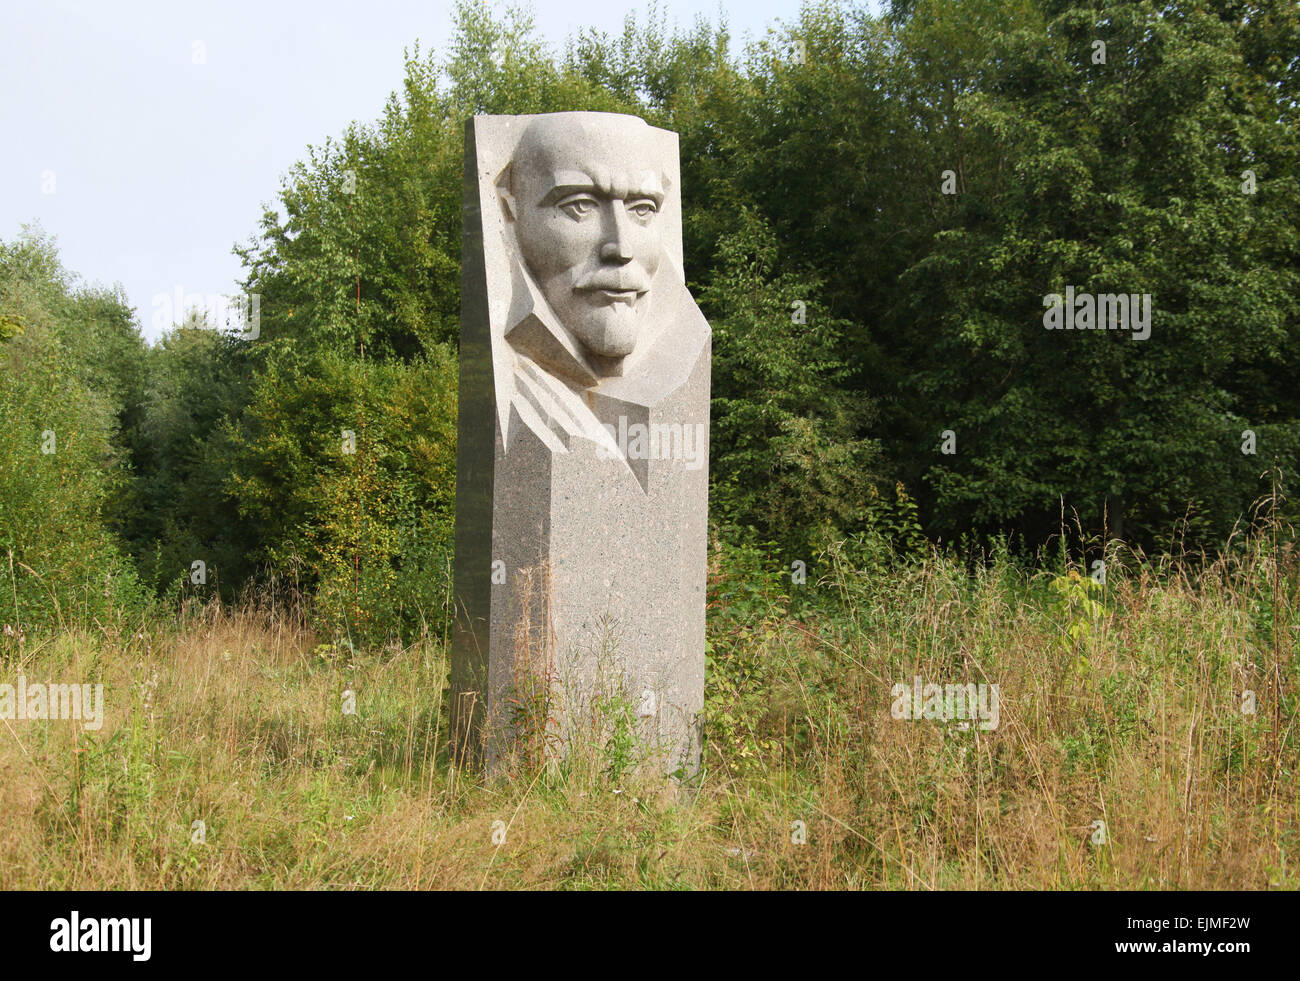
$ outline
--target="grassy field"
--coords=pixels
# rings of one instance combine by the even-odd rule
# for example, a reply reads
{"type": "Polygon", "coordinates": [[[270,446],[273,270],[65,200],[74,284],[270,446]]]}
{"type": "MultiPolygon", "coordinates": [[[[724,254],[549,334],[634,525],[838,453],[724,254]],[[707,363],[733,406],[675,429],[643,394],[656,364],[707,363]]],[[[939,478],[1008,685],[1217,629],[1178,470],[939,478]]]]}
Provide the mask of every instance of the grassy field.
{"type": "Polygon", "coordinates": [[[1300,793],[1295,725],[1300,576],[1292,550],[1261,538],[1208,566],[1146,564],[1133,555],[1108,554],[1104,586],[1067,567],[1031,575],[1001,556],[972,572],[949,558],[909,563],[869,561],[845,547],[812,564],[804,585],[755,554],[714,549],[711,576],[705,768],[689,786],[640,770],[616,723],[558,763],[518,766],[491,781],[448,766],[444,693],[448,663],[441,638],[361,652],[316,637],[297,613],[272,604],[193,605],[167,620],[99,624],[42,638],[0,639],[0,681],[103,682],[107,719],[94,733],[72,720],[4,720],[0,738],[0,887],[100,889],[641,888],[649,889],[1296,888],[1300,883],[1300,793]],[[893,717],[891,688],[918,678],[940,684],[997,683],[998,727],[893,717]]]}

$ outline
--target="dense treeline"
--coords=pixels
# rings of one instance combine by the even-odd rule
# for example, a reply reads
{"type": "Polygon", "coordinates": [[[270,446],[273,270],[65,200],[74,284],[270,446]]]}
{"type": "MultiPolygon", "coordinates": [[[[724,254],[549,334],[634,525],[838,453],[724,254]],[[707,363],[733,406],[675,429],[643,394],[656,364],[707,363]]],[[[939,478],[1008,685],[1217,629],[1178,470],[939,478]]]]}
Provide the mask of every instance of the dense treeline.
{"type": "Polygon", "coordinates": [[[585,109],[634,113],[681,134],[687,277],[715,331],[711,518],[729,541],[770,541],[800,557],[846,535],[979,542],[1001,535],[1030,552],[1068,522],[1148,548],[1220,548],[1260,495],[1287,489],[1300,453],[1300,192],[1300,12],[1291,0],[1075,3],[1064,0],[896,1],[885,18],[839,3],[805,7],[796,24],[732,56],[725,24],[672,33],[653,14],[616,37],[585,33],[558,55],[541,44],[527,16],[461,2],[449,52],[408,55],[405,82],[377,119],[307,152],[240,253],[262,317],[255,341],[187,323],[146,349],[121,295],[77,289],[39,235],[4,246],[0,299],[5,360],[0,531],[15,565],[0,570],[20,623],[35,622],[50,582],[77,583],[79,603],[103,603],[114,585],[134,580],[171,596],[202,588],[227,595],[271,575],[315,595],[319,616],[338,633],[366,639],[419,629],[444,613],[450,573],[463,127],[468,115],[585,109]],[[1045,296],[1076,293],[1150,295],[1152,330],[1045,331],[1045,296]],[[59,439],[57,454],[39,452],[45,430],[59,439]]]}
{"type": "Polygon", "coordinates": [[[120,438],[124,428],[138,423],[143,399],[145,349],[122,294],[82,287],[62,269],[51,241],[38,234],[29,234],[15,244],[0,243],[0,480],[0,542],[6,633],[24,633],[24,625],[56,625],[88,619],[107,620],[139,599],[138,579],[121,540],[109,527],[123,513],[129,460],[120,438]]]}

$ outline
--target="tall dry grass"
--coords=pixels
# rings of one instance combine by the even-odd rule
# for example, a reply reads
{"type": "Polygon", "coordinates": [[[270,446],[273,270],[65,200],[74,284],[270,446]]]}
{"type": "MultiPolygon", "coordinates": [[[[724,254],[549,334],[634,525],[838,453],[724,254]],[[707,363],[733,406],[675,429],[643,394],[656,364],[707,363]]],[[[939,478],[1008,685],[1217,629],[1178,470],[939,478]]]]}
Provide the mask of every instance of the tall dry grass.
{"type": "Polygon", "coordinates": [[[804,586],[719,550],[712,566],[705,766],[697,779],[683,785],[626,765],[609,729],[558,762],[525,754],[499,778],[485,779],[448,764],[445,696],[447,665],[440,637],[360,652],[315,637],[298,611],[265,604],[187,606],[176,618],[62,632],[42,640],[2,640],[0,681],[103,682],[108,718],[97,733],[70,721],[0,721],[0,888],[657,888],[1248,888],[1296,888],[1300,835],[1295,719],[1297,602],[1300,580],[1293,550],[1262,538],[1200,568],[1109,552],[1105,588],[1089,589],[1066,569],[1026,573],[1003,555],[972,570],[949,559],[875,566],[870,572],[833,550],[804,586]],[[918,677],[935,683],[997,682],[1001,698],[996,730],[892,718],[890,688],[918,677]],[[1256,713],[1242,713],[1245,691],[1255,694],[1256,713]]]}

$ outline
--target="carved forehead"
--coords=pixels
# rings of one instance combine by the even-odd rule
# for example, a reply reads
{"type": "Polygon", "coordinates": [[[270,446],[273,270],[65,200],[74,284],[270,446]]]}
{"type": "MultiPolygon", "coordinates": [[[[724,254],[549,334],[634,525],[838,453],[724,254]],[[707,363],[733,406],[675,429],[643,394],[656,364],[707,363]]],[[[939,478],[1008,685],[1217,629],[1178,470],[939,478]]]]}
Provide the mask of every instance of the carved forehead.
{"type": "Polygon", "coordinates": [[[642,119],[628,116],[604,115],[593,121],[582,114],[556,114],[538,117],[529,124],[522,135],[510,168],[510,185],[513,193],[520,194],[526,184],[534,191],[544,194],[556,186],[586,184],[612,197],[624,198],[633,192],[662,197],[669,183],[654,132],[642,119]]]}

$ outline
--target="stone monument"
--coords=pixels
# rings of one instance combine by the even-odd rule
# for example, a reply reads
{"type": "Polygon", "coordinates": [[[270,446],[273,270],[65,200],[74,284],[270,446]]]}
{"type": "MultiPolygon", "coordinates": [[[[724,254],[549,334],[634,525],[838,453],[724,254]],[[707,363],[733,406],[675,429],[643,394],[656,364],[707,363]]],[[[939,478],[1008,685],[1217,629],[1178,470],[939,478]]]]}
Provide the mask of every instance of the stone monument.
{"type": "Polygon", "coordinates": [[[465,167],[451,712],[453,741],[459,759],[494,764],[525,736],[536,740],[539,716],[547,751],[558,753],[613,704],[623,705],[643,744],[670,772],[698,766],[704,673],[708,438],[711,332],[684,283],[677,135],[623,114],[570,112],[541,115],[475,117],[467,123],[465,167]]]}

